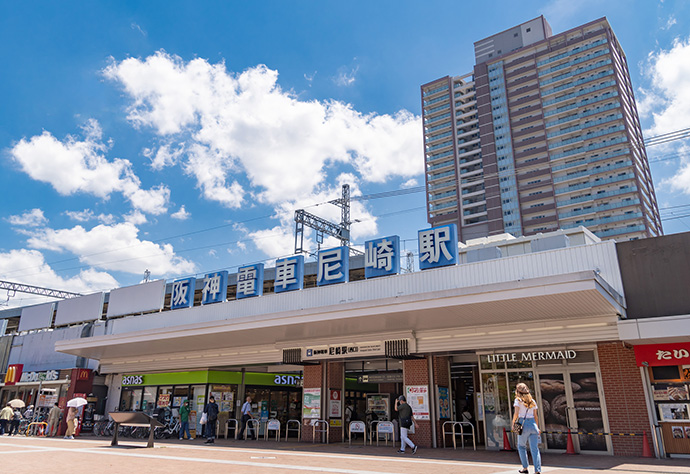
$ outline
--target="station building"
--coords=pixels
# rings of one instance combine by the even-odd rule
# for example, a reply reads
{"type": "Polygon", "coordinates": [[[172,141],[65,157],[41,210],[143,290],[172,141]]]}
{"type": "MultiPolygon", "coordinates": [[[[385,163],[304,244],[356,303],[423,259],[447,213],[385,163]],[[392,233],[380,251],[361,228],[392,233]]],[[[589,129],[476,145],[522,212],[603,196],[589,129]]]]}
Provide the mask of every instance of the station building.
{"type": "MultiPolygon", "coordinates": [[[[664,434],[656,429],[651,382],[637,362],[635,346],[653,342],[630,320],[623,276],[632,272],[622,259],[636,259],[612,241],[602,241],[584,227],[525,237],[493,236],[448,247],[449,258],[431,248],[420,230],[420,271],[382,275],[381,252],[342,259],[338,264],[327,254],[299,267],[301,272],[285,272],[285,262],[278,260],[275,268],[243,267],[235,274],[210,274],[202,278],[152,282],[50,304],[50,317],[27,334],[52,333],[56,353],[89,362],[108,387],[101,411],[174,409],[186,398],[198,412],[212,393],[221,407],[221,422],[238,417],[241,402],[250,395],[257,418],[280,420],[283,437],[288,420],[298,420],[304,441],[312,441],[314,419],[329,425],[329,442],[346,440],[347,419],[395,420],[394,399],[405,394],[420,425],[412,439],[422,447],[441,447],[445,422],[462,420],[466,411],[477,430],[477,443],[489,449],[503,449],[509,434],[515,384],[525,382],[537,396],[545,451],[565,452],[569,428],[576,451],[618,455],[642,455],[642,434],[645,430],[660,455],[664,434]],[[605,433],[634,433],[638,436],[616,437],[605,433]],[[427,269],[431,259],[442,265],[427,269]],[[256,296],[246,298],[249,287],[256,296]]],[[[400,250],[394,237],[374,240],[369,248],[400,250]]],[[[688,343],[690,335],[672,331],[672,321],[666,327],[674,343],[688,343]]],[[[654,247],[670,241],[663,237],[624,243],[654,247]]],[[[451,226],[434,236],[456,239],[451,226]]],[[[17,346],[10,342],[10,365],[22,362],[12,355],[17,346]]],[[[676,247],[686,246],[690,234],[684,235],[676,247]]],[[[315,441],[324,442],[326,434],[317,432],[315,441]]],[[[21,333],[0,339],[27,337],[21,333]]]]}

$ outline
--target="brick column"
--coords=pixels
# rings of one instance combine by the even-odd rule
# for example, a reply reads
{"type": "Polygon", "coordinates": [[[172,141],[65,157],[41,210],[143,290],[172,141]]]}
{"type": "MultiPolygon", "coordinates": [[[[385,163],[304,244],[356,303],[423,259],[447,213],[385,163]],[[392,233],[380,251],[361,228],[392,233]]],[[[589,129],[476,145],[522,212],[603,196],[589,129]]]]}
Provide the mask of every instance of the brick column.
{"type": "Polygon", "coordinates": [[[340,426],[330,426],[329,437],[329,442],[332,443],[336,442],[339,443],[343,441],[344,421],[344,389],[343,385],[344,377],[344,362],[329,362],[327,365],[327,382],[328,386],[326,395],[323,399],[323,410],[324,414],[323,418],[328,420],[330,425],[332,419],[340,421],[340,426]],[[341,417],[330,418],[330,390],[338,390],[340,393],[341,417]]]}
{"type": "MultiPolygon", "coordinates": [[[[321,418],[323,418],[328,402],[328,394],[324,395],[322,385],[323,371],[325,368],[325,363],[321,363],[318,365],[308,365],[304,366],[303,385],[304,388],[321,388],[321,418]]],[[[302,424],[302,441],[311,442],[313,438],[313,432],[311,424],[310,426],[311,419],[303,419],[302,424]]]]}
{"type": "MultiPolygon", "coordinates": [[[[609,425],[611,432],[641,433],[646,430],[651,443],[650,421],[644,393],[643,382],[639,369],[636,365],[633,347],[624,347],[622,341],[598,343],[598,354],[609,425]]],[[[614,455],[627,456],[641,456],[643,447],[642,442],[642,437],[612,436],[614,455]]]]}
{"type": "MultiPolygon", "coordinates": [[[[413,385],[425,385],[429,386],[429,376],[428,361],[425,357],[424,359],[403,360],[404,382],[404,386],[413,385]]],[[[410,439],[421,447],[428,448],[432,447],[431,420],[417,420],[418,425],[415,434],[410,435],[410,439]]],[[[432,396],[431,389],[428,396],[432,396]]]]}
{"type": "MultiPolygon", "coordinates": [[[[80,369],[76,368],[71,370],[70,375],[70,384],[66,396],[66,400],[68,401],[75,398],[75,394],[84,394],[88,396],[92,391],[94,375],[93,371],[90,369],[80,369]]],[[[66,419],[69,408],[65,407],[64,406],[63,415],[58,432],[58,436],[63,436],[67,429],[66,419]]]]}
{"type": "MultiPolygon", "coordinates": [[[[449,367],[450,362],[448,357],[444,356],[433,356],[433,361],[434,381],[436,386],[450,388],[449,367]]],[[[442,426],[443,422],[449,420],[441,420],[439,416],[440,414],[440,407],[437,407],[436,416],[436,424],[437,446],[443,446],[443,431],[442,426]]],[[[430,396],[437,397],[436,387],[432,387],[430,396]]],[[[450,399],[448,403],[453,403],[450,399]]]]}

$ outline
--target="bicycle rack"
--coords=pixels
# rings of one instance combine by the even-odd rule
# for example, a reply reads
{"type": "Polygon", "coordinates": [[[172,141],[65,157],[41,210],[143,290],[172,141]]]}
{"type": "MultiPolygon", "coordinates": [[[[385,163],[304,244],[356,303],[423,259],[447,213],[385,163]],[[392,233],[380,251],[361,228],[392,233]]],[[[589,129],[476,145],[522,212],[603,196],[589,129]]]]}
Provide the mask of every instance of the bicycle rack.
{"type": "Polygon", "coordinates": [[[244,433],[244,440],[248,439],[247,438],[247,435],[250,429],[254,429],[254,435],[255,439],[259,439],[260,421],[256,419],[252,418],[248,420],[247,419],[247,424],[244,433]]]}
{"type": "Polygon", "coordinates": [[[281,424],[279,420],[275,419],[269,419],[265,425],[264,434],[264,439],[267,440],[269,439],[269,431],[276,431],[276,436],[275,434],[276,441],[280,441],[280,434],[281,424]]]}
{"type": "Polygon", "coordinates": [[[364,441],[364,445],[366,446],[367,439],[366,428],[366,423],[362,421],[350,421],[348,428],[348,432],[349,444],[351,447],[352,441],[352,433],[363,433],[364,441]]]}
{"type": "Polygon", "coordinates": [[[293,420],[288,420],[286,424],[286,435],[285,439],[287,443],[288,439],[288,436],[290,431],[297,431],[298,436],[297,437],[297,441],[300,442],[301,440],[301,421],[299,420],[291,419],[293,420]],[[296,428],[290,428],[290,423],[298,425],[297,426],[296,428]]]}
{"type": "Polygon", "coordinates": [[[382,421],[377,423],[376,430],[376,435],[377,447],[379,444],[379,440],[381,434],[385,435],[386,446],[388,446],[389,436],[390,434],[393,443],[393,447],[395,447],[395,426],[392,422],[386,421],[382,421]]]}
{"type": "Polygon", "coordinates": [[[313,420],[312,423],[313,432],[312,441],[314,443],[316,439],[316,433],[326,433],[326,444],[329,444],[329,423],[324,420],[313,420]],[[325,429],[319,429],[320,425],[325,425],[325,429]]]}
{"type": "Polygon", "coordinates": [[[471,427],[471,432],[473,443],[474,450],[476,451],[476,439],[474,426],[468,422],[451,421],[447,421],[442,424],[443,438],[443,444],[446,449],[446,435],[452,435],[454,449],[457,450],[457,441],[456,437],[458,434],[457,429],[458,425],[460,427],[461,445],[462,449],[464,449],[464,435],[465,437],[464,427],[465,425],[471,427]],[[452,431],[446,431],[446,426],[450,425],[452,431]]]}
{"type": "Polygon", "coordinates": [[[373,446],[373,438],[374,434],[377,430],[376,426],[379,422],[379,420],[373,420],[369,422],[368,432],[369,434],[369,444],[373,446]]]}
{"type": "Polygon", "coordinates": [[[224,434],[225,439],[228,439],[228,433],[230,429],[234,429],[234,438],[237,439],[238,431],[238,427],[239,423],[237,419],[231,418],[230,418],[226,421],[225,430],[225,436],[224,434]],[[232,427],[229,426],[231,422],[234,423],[232,427]]]}

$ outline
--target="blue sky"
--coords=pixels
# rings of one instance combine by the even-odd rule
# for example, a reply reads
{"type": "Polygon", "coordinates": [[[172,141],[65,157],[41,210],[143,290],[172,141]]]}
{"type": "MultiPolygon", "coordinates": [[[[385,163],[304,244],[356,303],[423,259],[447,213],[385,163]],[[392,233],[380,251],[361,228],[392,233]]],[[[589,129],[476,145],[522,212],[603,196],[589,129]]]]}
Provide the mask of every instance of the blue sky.
{"type": "MultiPolygon", "coordinates": [[[[686,2],[559,0],[546,2],[477,2],[477,6],[451,1],[301,2],[180,2],[0,2],[0,56],[5,61],[0,79],[0,279],[85,293],[138,283],[148,268],[154,278],[172,279],[291,254],[294,209],[337,198],[343,182],[350,183],[356,196],[424,184],[419,86],[439,77],[472,71],[473,42],[544,13],[555,34],[606,15],[627,55],[646,137],[690,127],[690,5],[686,2]]],[[[354,203],[352,232],[356,244],[377,236],[397,234],[414,251],[416,231],[426,227],[423,192],[403,196],[354,203]]],[[[690,231],[690,218],[684,218],[690,192],[690,172],[687,139],[648,149],[666,233],[690,231]]],[[[323,204],[307,210],[335,220],[339,209],[323,204]]],[[[40,302],[36,297],[18,294],[10,300],[12,305],[40,302]]]]}

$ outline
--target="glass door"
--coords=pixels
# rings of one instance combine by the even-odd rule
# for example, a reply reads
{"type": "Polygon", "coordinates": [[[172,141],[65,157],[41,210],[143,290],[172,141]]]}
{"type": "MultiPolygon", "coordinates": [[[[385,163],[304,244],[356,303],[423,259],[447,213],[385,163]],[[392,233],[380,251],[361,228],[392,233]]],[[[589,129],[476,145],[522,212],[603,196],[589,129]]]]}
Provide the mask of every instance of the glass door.
{"type": "Polygon", "coordinates": [[[505,372],[501,373],[486,373],[482,374],[482,380],[483,406],[485,420],[486,434],[486,444],[487,448],[503,448],[503,428],[510,432],[511,411],[505,372]]]}
{"type": "Polygon", "coordinates": [[[578,431],[586,433],[572,436],[574,448],[578,451],[586,451],[605,452],[611,450],[606,436],[600,434],[606,432],[601,403],[600,385],[596,373],[587,371],[559,371],[539,374],[539,383],[541,402],[541,416],[543,429],[548,432],[558,432],[545,434],[546,448],[552,450],[567,450],[567,430],[578,431]]]}

